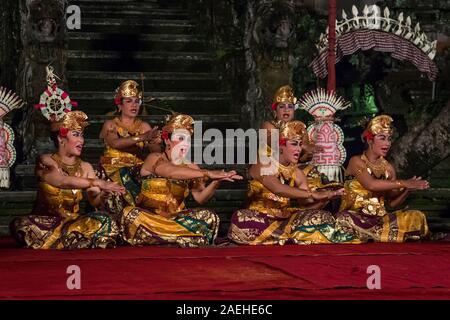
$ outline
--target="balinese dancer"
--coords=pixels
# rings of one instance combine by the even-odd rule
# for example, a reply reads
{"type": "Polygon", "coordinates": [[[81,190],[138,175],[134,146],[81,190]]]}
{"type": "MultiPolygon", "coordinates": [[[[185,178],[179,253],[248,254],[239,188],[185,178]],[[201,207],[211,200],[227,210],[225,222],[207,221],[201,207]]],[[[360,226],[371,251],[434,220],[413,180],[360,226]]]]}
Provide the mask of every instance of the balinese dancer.
{"type": "Polygon", "coordinates": [[[120,85],[116,92],[115,102],[119,116],[105,122],[100,134],[100,138],[104,140],[106,147],[103,155],[100,159],[100,164],[104,173],[102,177],[107,178],[125,187],[127,191],[123,197],[110,199],[109,207],[113,211],[117,213],[121,212],[124,206],[129,205],[135,205],[135,198],[139,192],[139,184],[138,179],[139,171],[147,152],[160,152],[160,143],[159,134],[157,128],[153,128],[147,123],[137,118],[139,113],[142,100],[142,93],[138,88],[138,84],[132,80],[127,80],[120,85]]]}
{"type": "Polygon", "coordinates": [[[246,208],[239,210],[233,214],[229,231],[229,238],[238,244],[265,245],[282,245],[287,243],[302,244],[333,243],[346,243],[359,242],[350,235],[335,230],[335,221],[331,213],[321,210],[304,210],[290,206],[290,200],[298,200],[301,206],[315,202],[319,202],[336,198],[342,195],[343,189],[332,191],[311,191],[303,171],[298,166],[306,129],[305,125],[299,121],[283,122],[279,128],[279,161],[272,158],[270,164],[258,163],[250,167],[249,172],[250,177],[246,208]]]}
{"type": "Polygon", "coordinates": [[[337,226],[343,231],[352,233],[364,242],[368,241],[385,242],[403,242],[407,240],[418,240],[428,235],[428,228],[425,216],[422,212],[415,210],[399,210],[389,213],[384,205],[386,199],[391,207],[397,207],[403,203],[412,190],[421,190],[429,188],[429,183],[417,176],[407,180],[398,180],[393,166],[385,158],[391,146],[391,140],[393,132],[392,124],[393,120],[389,115],[379,115],[370,121],[362,136],[367,144],[367,148],[363,154],[352,157],[346,170],[345,195],[342,200],[340,211],[337,216],[337,226]]]}
{"type": "Polygon", "coordinates": [[[221,181],[231,181],[243,179],[234,172],[202,170],[195,164],[187,163],[186,157],[190,147],[190,140],[193,133],[193,120],[190,116],[181,114],[173,114],[161,131],[165,152],[149,154],[141,169],[142,182],[141,191],[136,201],[137,206],[129,206],[124,209],[122,219],[123,239],[132,245],[171,244],[183,247],[195,247],[213,244],[218,232],[219,218],[213,211],[204,209],[186,209],[184,201],[190,192],[198,204],[203,204],[213,196],[221,181]],[[207,179],[212,180],[208,185],[204,184],[207,179]]]}
{"type": "MultiPolygon", "coordinates": [[[[265,121],[262,125],[261,129],[267,129],[270,136],[270,129],[277,129],[282,122],[288,122],[293,120],[296,107],[297,99],[294,95],[292,88],[289,86],[281,86],[274,95],[272,108],[274,119],[270,121],[265,121]]],[[[311,190],[335,190],[341,188],[341,184],[330,181],[313,166],[302,164],[312,159],[313,154],[317,148],[314,143],[310,141],[306,133],[302,142],[302,149],[303,153],[299,161],[306,177],[311,190]]],[[[329,201],[322,201],[318,207],[317,202],[313,204],[305,205],[308,208],[323,208],[329,201]]]]}
{"type": "MultiPolygon", "coordinates": [[[[273,120],[263,122],[261,129],[267,129],[269,134],[271,129],[277,129],[277,123],[280,121],[285,122],[292,121],[295,115],[295,111],[297,108],[297,99],[294,94],[292,89],[290,85],[286,85],[279,88],[275,94],[273,100],[271,107],[273,116],[273,120]]],[[[305,154],[301,160],[306,161],[311,158],[315,148],[315,145],[309,141],[308,135],[305,135],[302,148],[305,154]]]]}
{"type": "Polygon", "coordinates": [[[102,208],[105,199],[112,193],[124,193],[124,188],[114,183],[97,179],[92,165],[79,159],[84,144],[83,131],[87,124],[87,115],[80,111],[74,111],[66,114],[61,121],[52,124],[52,137],[57,147],[57,151],[53,154],[47,154],[41,155],[36,165],[36,174],[39,180],[38,191],[33,210],[31,215],[14,219],[11,224],[11,232],[18,242],[27,248],[40,249],[70,249],[114,247],[119,231],[116,223],[107,213],[95,212],[84,214],[79,214],[79,207],[83,197],[83,190],[87,191],[88,199],[91,205],[97,208],[102,208]]]}

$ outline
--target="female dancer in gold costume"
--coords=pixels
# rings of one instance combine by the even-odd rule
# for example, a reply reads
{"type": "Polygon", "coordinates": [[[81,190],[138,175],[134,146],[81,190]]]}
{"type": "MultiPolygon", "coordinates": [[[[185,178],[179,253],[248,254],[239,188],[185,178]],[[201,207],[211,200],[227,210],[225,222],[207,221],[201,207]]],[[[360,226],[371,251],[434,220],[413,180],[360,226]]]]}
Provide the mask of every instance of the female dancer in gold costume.
{"type": "Polygon", "coordinates": [[[157,128],[153,128],[147,123],[137,118],[142,100],[142,92],[138,90],[138,85],[135,81],[127,80],[121,84],[116,93],[115,101],[120,115],[111,120],[105,121],[100,134],[100,138],[104,140],[106,147],[103,155],[100,159],[100,164],[107,178],[125,187],[127,191],[124,196],[113,204],[110,204],[111,210],[120,213],[125,205],[135,205],[135,198],[139,192],[139,183],[136,178],[147,153],[149,152],[160,151],[160,144],[159,134],[157,128]]]}
{"type": "Polygon", "coordinates": [[[249,170],[250,177],[246,208],[235,212],[232,218],[228,237],[236,243],[256,245],[260,244],[271,245],[275,244],[282,245],[286,243],[303,244],[353,242],[359,243],[352,236],[335,230],[335,221],[331,213],[321,210],[303,210],[289,205],[291,200],[298,200],[301,206],[342,196],[343,189],[332,191],[323,191],[319,192],[310,190],[304,173],[298,168],[298,164],[306,131],[305,125],[299,121],[282,122],[279,128],[280,138],[280,148],[279,161],[271,159],[272,163],[265,165],[259,163],[251,166],[249,170]]]}
{"type": "Polygon", "coordinates": [[[119,231],[116,223],[107,213],[94,212],[83,215],[79,214],[79,206],[83,196],[83,190],[87,191],[88,199],[93,207],[102,208],[105,199],[112,193],[124,193],[124,188],[112,182],[107,182],[96,178],[93,168],[89,163],[79,160],[84,143],[83,132],[86,125],[87,116],[82,111],[68,112],[60,122],[52,124],[53,137],[58,148],[57,153],[41,155],[36,166],[36,174],[39,180],[37,196],[31,216],[17,218],[11,222],[11,232],[18,242],[26,247],[36,249],[62,249],[103,248],[115,246],[119,231]]]}
{"type": "MultiPolygon", "coordinates": [[[[293,120],[296,107],[297,99],[294,95],[292,88],[288,85],[279,88],[275,94],[273,99],[272,108],[274,120],[266,121],[262,124],[261,129],[268,129],[269,142],[270,140],[270,130],[277,129],[282,122],[288,122],[293,120]]],[[[307,179],[310,190],[335,190],[341,188],[342,184],[328,181],[327,177],[319,172],[316,167],[309,165],[302,165],[303,171],[307,179]]],[[[304,134],[302,145],[303,154],[299,160],[299,164],[307,162],[311,160],[314,152],[319,151],[321,147],[319,147],[309,140],[308,134],[304,134]]],[[[322,208],[326,206],[329,201],[325,200],[320,202],[319,206],[317,201],[309,204],[303,204],[302,207],[311,209],[316,208],[322,208]]]]}
{"type": "Polygon", "coordinates": [[[193,120],[189,115],[175,114],[168,121],[162,130],[162,136],[165,146],[164,152],[150,154],[141,168],[142,184],[140,193],[136,200],[137,206],[129,206],[124,209],[122,219],[123,239],[132,245],[173,244],[184,247],[195,247],[213,244],[218,232],[219,218],[213,211],[204,209],[186,209],[184,201],[190,192],[198,203],[203,204],[213,196],[221,181],[231,181],[242,179],[234,170],[229,172],[202,170],[195,164],[188,164],[185,159],[190,147],[190,139],[193,132],[193,120]],[[207,179],[213,180],[210,184],[204,185],[207,179]]]}
{"type": "MultiPolygon", "coordinates": [[[[294,95],[292,88],[288,84],[279,88],[275,94],[273,100],[271,107],[273,115],[273,120],[263,122],[261,129],[267,129],[269,134],[271,129],[278,129],[278,121],[287,122],[294,120],[295,112],[296,108],[297,99],[294,95]]],[[[307,161],[311,157],[313,153],[315,148],[314,144],[310,142],[307,135],[305,135],[302,148],[305,154],[301,160],[307,161]]]]}
{"type": "Polygon", "coordinates": [[[381,115],[372,119],[363,133],[363,137],[368,146],[363,154],[352,157],[346,170],[345,193],[337,218],[337,225],[342,230],[352,233],[364,242],[368,241],[387,242],[402,242],[408,240],[418,240],[428,235],[428,228],[425,216],[422,212],[415,210],[398,210],[390,213],[386,210],[385,201],[392,207],[397,207],[403,203],[411,191],[430,188],[428,182],[416,177],[405,180],[398,180],[395,169],[385,158],[391,146],[391,139],[393,131],[392,125],[393,119],[386,115],[381,115]]]}

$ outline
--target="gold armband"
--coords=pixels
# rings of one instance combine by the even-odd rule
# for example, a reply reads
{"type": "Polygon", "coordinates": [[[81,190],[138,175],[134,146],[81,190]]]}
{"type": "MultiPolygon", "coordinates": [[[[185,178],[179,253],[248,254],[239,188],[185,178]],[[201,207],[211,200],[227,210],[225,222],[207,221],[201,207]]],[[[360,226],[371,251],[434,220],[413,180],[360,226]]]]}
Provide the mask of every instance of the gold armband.
{"type": "Polygon", "coordinates": [[[402,181],[400,180],[396,180],[396,183],[399,188],[400,189],[406,188],[405,187],[402,181]]]}
{"type": "Polygon", "coordinates": [[[133,139],[132,140],[136,142],[137,143],[142,142],[142,139],[140,137],[136,136],[131,138],[133,139]]]}

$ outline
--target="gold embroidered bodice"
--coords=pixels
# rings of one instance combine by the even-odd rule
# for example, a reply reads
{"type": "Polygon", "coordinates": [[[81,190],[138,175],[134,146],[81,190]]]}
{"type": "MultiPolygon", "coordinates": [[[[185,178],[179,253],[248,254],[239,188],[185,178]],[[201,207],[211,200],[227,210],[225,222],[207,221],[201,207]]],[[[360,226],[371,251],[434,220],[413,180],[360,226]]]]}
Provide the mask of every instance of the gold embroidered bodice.
{"type": "MultiPolygon", "coordinates": [[[[129,152],[119,150],[112,147],[106,144],[106,147],[103,155],[100,160],[101,164],[107,173],[110,174],[116,170],[122,167],[129,167],[137,165],[141,165],[143,162],[143,156],[144,143],[139,141],[134,147],[130,148],[129,152]]],[[[140,132],[141,122],[140,120],[136,120],[135,124],[131,128],[127,128],[123,126],[120,122],[118,118],[114,119],[116,131],[118,137],[123,138],[131,137],[140,135],[143,132],[140,132]]]]}
{"type": "Polygon", "coordinates": [[[61,189],[44,182],[40,182],[38,187],[37,196],[32,213],[38,215],[45,215],[60,216],[63,218],[76,218],[79,214],[79,203],[83,198],[82,189],[61,189]]]}
{"type": "MultiPolygon", "coordinates": [[[[358,212],[362,212],[368,215],[379,216],[384,216],[387,212],[385,206],[384,192],[375,192],[365,189],[357,179],[355,176],[350,175],[346,175],[344,186],[345,190],[345,194],[342,198],[340,209],[340,211],[347,210],[358,212]]],[[[365,170],[376,179],[381,179],[386,180],[390,178],[386,160],[382,159],[382,165],[380,165],[375,168],[369,163],[366,157],[361,157],[366,164],[365,168],[361,168],[360,170],[365,170]]]]}
{"type": "MultiPolygon", "coordinates": [[[[290,199],[285,197],[279,196],[275,194],[268,189],[259,181],[255,179],[251,179],[248,184],[247,201],[248,203],[246,207],[250,210],[276,217],[288,217],[295,208],[289,208],[290,203],[290,199]]],[[[278,172],[275,174],[281,183],[294,187],[295,183],[295,171],[297,167],[295,165],[287,167],[278,164],[278,172]]]]}
{"type": "Polygon", "coordinates": [[[164,178],[152,174],[142,179],[141,191],[137,198],[137,206],[151,210],[157,213],[165,212],[170,213],[176,213],[184,209],[185,207],[184,201],[189,194],[189,180],[179,180],[164,178]]]}

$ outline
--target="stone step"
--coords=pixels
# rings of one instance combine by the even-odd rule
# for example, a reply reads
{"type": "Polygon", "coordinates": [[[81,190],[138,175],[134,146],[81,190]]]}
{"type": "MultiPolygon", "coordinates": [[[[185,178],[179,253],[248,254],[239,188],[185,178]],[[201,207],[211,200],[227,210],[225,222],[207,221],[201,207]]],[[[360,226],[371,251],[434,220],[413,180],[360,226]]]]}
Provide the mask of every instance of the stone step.
{"type": "MultiPolygon", "coordinates": [[[[158,92],[154,91],[146,96],[161,99],[161,102],[156,101],[149,103],[153,105],[168,108],[178,112],[192,114],[198,113],[203,114],[215,114],[219,109],[221,114],[227,113],[231,113],[231,103],[229,93],[213,92],[158,92]]],[[[88,114],[105,114],[116,109],[113,102],[114,92],[71,91],[71,98],[79,104],[78,110],[84,111],[88,114]]]]}
{"type": "MultiPolygon", "coordinates": [[[[186,73],[180,72],[176,73],[166,72],[143,72],[144,82],[144,88],[147,95],[151,95],[153,91],[159,92],[182,91],[198,91],[200,87],[204,92],[210,91],[214,92],[221,91],[221,79],[219,74],[215,73],[186,73]]],[[[133,79],[141,83],[140,77],[140,73],[134,72],[104,72],[82,71],[69,71],[67,75],[69,86],[69,92],[76,91],[85,91],[95,89],[101,91],[106,91],[111,90],[119,86],[121,82],[129,79],[133,79]]]]}
{"type": "Polygon", "coordinates": [[[125,3],[123,4],[134,3],[143,3],[148,4],[146,3],[158,5],[158,0],[69,0],[69,4],[85,3],[98,4],[109,4],[107,3],[116,4],[120,4],[125,3]]]}
{"type": "Polygon", "coordinates": [[[200,37],[191,35],[177,34],[172,35],[132,34],[121,33],[117,34],[111,33],[85,32],[69,32],[69,50],[93,50],[122,51],[157,51],[180,52],[202,52],[206,50],[206,40],[200,37]]]}
{"type": "Polygon", "coordinates": [[[177,53],[165,52],[138,52],[100,51],[96,52],[92,51],[70,50],[68,53],[68,60],[67,69],[70,71],[104,71],[115,72],[119,71],[132,72],[142,72],[148,70],[155,72],[211,72],[213,67],[213,60],[208,54],[200,52],[182,52],[177,53]]]}
{"type": "Polygon", "coordinates": [[[130,34],[134,33],[139,34],[189,34],[195,31],[195,25],[189,21],[185,20],[162,19],[156,20],[150,20],[142,18],[129,17],[131,18],[84,18],[81,22],[81,27],[84,32],[94,32],[117,33],[126,33],[130,34]]]}
{"type": "Polygon", "coordinates": [[[81,22],[83,25],[83,19],[86,18],[114,19],[127,18],[145,18],[149,20],[189,20],[189,16],[186,11],[177,9],[156,9],[152,7],[136,7],[136,5],[98,5],[94,6],[80,5],[81,13],[81,22]]]}
{"type": "Polygon", "coordinates": [[[121,8],[133,8],[135,9],[140,7],[147,9],[152,9],[152,8],[156,9],[160,8],[157,1],[152,1],[144,0],[140,1],[134,0],[69,0],[69,5],[77,5],[81,8],[87,8],[92,7],[96,8],[101,8],[102,6],[107,7],[111,7],[119,9],[121,8]]]}

